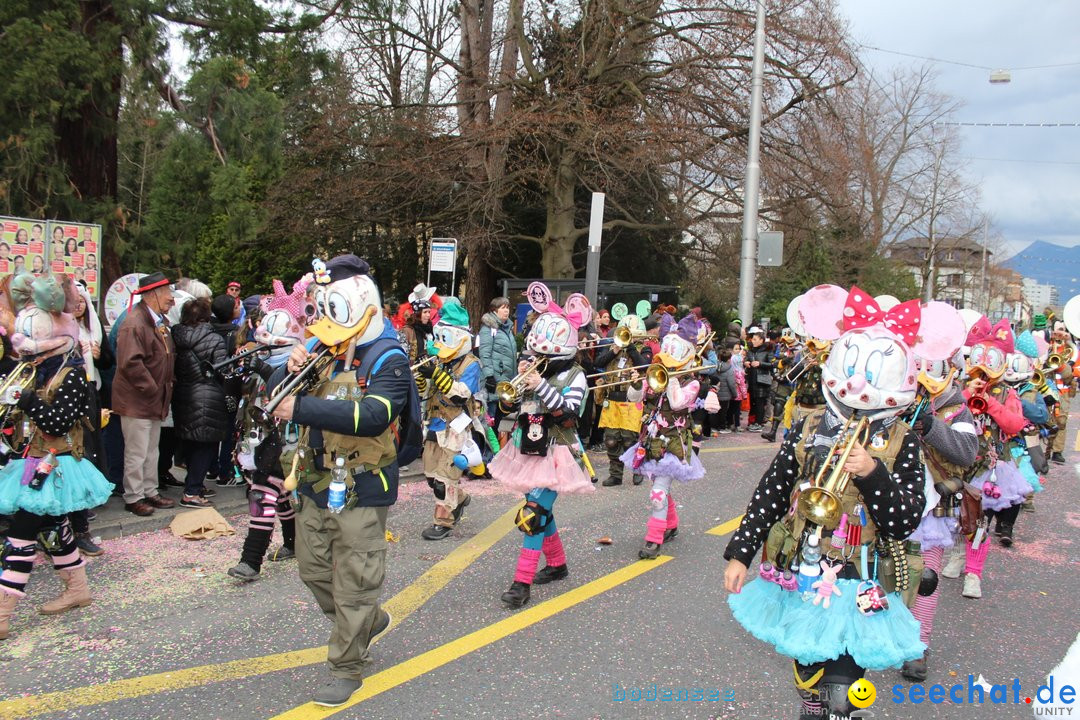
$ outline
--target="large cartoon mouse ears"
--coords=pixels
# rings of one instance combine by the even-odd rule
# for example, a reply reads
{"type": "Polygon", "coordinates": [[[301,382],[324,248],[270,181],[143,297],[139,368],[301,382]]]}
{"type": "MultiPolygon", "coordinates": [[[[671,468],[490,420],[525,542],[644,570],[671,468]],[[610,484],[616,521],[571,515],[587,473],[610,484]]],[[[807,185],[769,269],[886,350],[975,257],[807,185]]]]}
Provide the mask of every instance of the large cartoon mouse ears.
{"type": "Polygon", "coordinates": [[[805,293],[799,303],[798,316],[809,336],[827,340],[835,340],[848,331],[864,327],[879,326],[889,330],[920,357],[932,360],[949,359],[963,344],[966,332],[963,320],[957,311],[945,303],[934,301],[923,303],[913,300],[898,304],[888,310],[883,310],[875,298],[856,286],[849,292],[835,285],[820,285],[805,293]]]}
{"type": "Polygon", "coordinates": [[[577,293],[571,294],[566,300],[564,309],[554,302],[549,288],[541,282],[533,282],[528,287],[525,294],[532,308],[539,313],[551,312],[565,317],[576,329],[588,324],[592,317],[593,312],[589,301],[583,294],[577,293]]]}

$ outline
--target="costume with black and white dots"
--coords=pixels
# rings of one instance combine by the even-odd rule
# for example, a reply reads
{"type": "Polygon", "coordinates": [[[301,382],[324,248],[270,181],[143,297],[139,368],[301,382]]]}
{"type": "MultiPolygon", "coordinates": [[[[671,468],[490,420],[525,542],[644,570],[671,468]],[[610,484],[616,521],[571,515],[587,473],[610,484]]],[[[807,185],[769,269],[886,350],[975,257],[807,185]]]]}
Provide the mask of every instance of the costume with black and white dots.
{"type": "MultiPolygon", "coordinates": [[[[866,510],[877,527],[879,536],[898,540],[906,538],[918,526],[925,503],[923,466],[917,436],[909,430],[895,459],[895,467],[890,471],[877,459],[874,471],[863,477],[853,477],[852,481],[864,498],[866,510]]],[[[769,468],[759,482],[740,525],[730,541],[724,554],[726,560],[736,559],[748,566],[766,538],[771,527],[787,513],[790,507],[790,497],[801,474],[795,451],[802,438],[806,423],[805,418],[801,425],[788,435],[769,468]]]]}

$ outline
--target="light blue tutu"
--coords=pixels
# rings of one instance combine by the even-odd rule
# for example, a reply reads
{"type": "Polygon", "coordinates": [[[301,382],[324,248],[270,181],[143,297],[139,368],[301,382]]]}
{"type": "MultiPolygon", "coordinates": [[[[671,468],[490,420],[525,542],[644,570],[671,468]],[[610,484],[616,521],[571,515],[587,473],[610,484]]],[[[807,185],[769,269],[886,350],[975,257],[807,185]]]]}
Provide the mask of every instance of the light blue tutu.
{"type": "MultiPolygon", "coordinates": [[[[657,476],[671,477],[681,482],[687,482],[705,477],[705,469],[698,456],[691,449],[687,447],[687,462],[680,461],[674,454],[667,452],[658,460],[647,460],[639,467],[633,470],[635,474],[642,474],[651,481],[657,476]]],[[[640,443],[636,443],[620,456],[620,460],[628,466],[633,467],[634,458],[640,443]]]]}
{"type": "Polygon", "coordinates": [[[1025,479],[1031,486],[1034,493],[1042,492],[1044,488],[1038,475],[1034,469],[1029,456],[1023,448],[1017,447],[1013,447],[1011,451],[1013,456],[1018,462],[1018,468],[1025,479]]]}
{"type": "Polygon", "coordinates": [[[89,459],[77,460],[69,455],[58,456],[58,467],[49,476],[40,490],[33,490],[28,483],[37,464],[37,458],[12,459],[0,472],[0,514],[11,514],[20,509],[38,515],[61,516],[73,511],[95,508],[105,503],[111,495],[114,486],[94,465],[89,459]]]}
{"type": "Polygon", "coordinates": [[[755,637],[771,645],[781,654],[808,665],[836,659],[848,653],[858,665],[869,670],[883,670],[922,657],[927,646],[919,640],[920,627],[898,593],[888,594],[889,608],[867,617],[859,612],[855,600],[861,580],[839,579],[836,584],[843,595],[833,595],[829,609],[813,604],[813,598],[803,601],[801,593],[784,590],[775,583],[756,578],[745,585],[740,593],[728,595],[728,603],[736,620],[755,637]]]}

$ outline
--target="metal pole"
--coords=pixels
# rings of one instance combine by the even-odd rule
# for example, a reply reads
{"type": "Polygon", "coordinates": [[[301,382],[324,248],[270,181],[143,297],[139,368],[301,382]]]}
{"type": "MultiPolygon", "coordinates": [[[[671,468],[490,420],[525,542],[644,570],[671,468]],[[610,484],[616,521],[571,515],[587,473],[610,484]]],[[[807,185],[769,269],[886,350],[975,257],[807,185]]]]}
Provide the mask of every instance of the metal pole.
{"type": "Polygon", "coordinates": [[[751,105],[748,144],[748,157],[744,187],[744,199],[738,306],[739,317],[747,328],[753,320],[755,281],[757,262],[758,216],[760,173],[760,138],[762,119],[762,101],[765,31],[765,0],[756,0],[757,10],[753,55],[751,105]]]}
{"type": "Polygon", "coordinates": [[[987,253],[988,231],[988,218],[984,218],[984,228],[982,248],[982,257],[981,276],[980,295],[982,302],[982,311],[985,316],[987,314],[989,302],[989,293],[987,285],[987,253]]]}
{"type": "Polygon", "coordinates": [[[599,263],[605,199],[605,194],[593,192],[592,197],[588,244],[585,290],[585,294],[593,308],[597,308],[599,263]]]}

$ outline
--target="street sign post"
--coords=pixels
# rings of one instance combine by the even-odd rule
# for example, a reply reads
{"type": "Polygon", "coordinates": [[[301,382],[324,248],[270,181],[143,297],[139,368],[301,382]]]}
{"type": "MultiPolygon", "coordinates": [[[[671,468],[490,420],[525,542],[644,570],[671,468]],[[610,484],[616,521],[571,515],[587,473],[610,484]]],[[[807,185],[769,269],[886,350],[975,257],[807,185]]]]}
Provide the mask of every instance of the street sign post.
{"type": "Polygon", "coordinates": [[[427,280],[427,285],[431,287],[431,272],[448,272],[452,274],[452,278],[448,296],[456,295],[456,268],[457,240],[453,238],[432,238],[430,246],[427,280]]]}
{"type": "Polygon", "coordinates": [[[775,267],[782,266],[783,262],[783,232],[777,231],[763,231],[758,234],[758,266],[775,267]]]}

